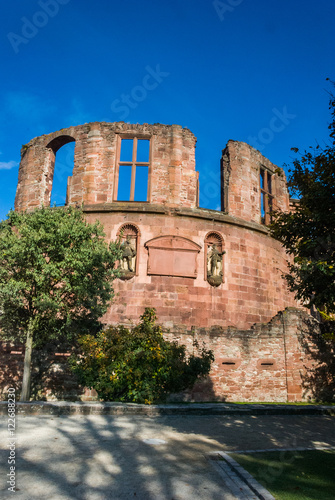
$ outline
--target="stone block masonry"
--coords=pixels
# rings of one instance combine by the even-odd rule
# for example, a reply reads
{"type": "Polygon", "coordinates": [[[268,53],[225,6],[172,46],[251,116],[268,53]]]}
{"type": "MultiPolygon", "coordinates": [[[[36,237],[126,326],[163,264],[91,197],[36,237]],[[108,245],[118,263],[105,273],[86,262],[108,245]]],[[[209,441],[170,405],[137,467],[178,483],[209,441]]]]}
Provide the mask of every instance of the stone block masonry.
{"type": "Polygon", "coordinates": [[[298,202],[290,200],[284,172],[255,149],[243,142],[229,141],[221,155],[221,210],[210,210],[199,207],[199,187],[195,161],[196,138],[189,130],[178,125],[111,123],[95,122],[65,129],[33,139],[23,147],[15,205],[16,210],[32,210],[50,202],[57,151],[66,143],[75,142],[73,173],[67,180],[67,204],[82,206],[88,222],[100,221],[103,225],[108,242],[120,238],[128,244],[128,252],[121,263],[122,277],[114,282],[115,298],[103,320],[107,324],[135,324],[146,307],[154,307],[168,338],[176,338],[191,348],[194,337],[215,352],[215,360],[210,378],[203,384],[198,384],[192,393],[184,396],[195,400],[292,401],[306,398],[310,392],[302,377],[303,367],[311,359],[299,339],[299,330],[302,326],[301,311],[286,309],[298,306],[281,275],[287,271],[287,256],[281,244],[271,237],[267,226],[273,209],[288,211],[298,202]],[[139,182],[143,189],[139,196],[139,182]]]}
{"type": "MultiPolygon", "coordinates": [[[[309,353],[317,344],[320,333],[314,320],[306,312],[292,308],[280,312],[267,324],[257,323],[247,330],[215,327],[209,328],[178,329],[164,332],[165,339],[185,344],[189,353],[194,352],[193,341],[197,341],[200,347],[205,343],[206,347],[213,350],[215,357],[210,376],[195,385],[193,390],[172,396],[173,401],[281,402],[308,401],[320,387],[327,385],[327,376],[316,378],[310,375],[323,363],[322,358],[311,357],[309,353]]],[[[35,398],[51,400],[59,399],[91,401],[97,399],[97,394],[92,390],[78,387],[77,382],[68,369],[66,361],[66,353],[55,353],[44,359],[44,369],[37,370],[38,359],[33,373],[34,391],[35,398]]],[[[0,377],[0,391],[4,399],[9,387],[20,388],[23,366],[23,348],[2,344],[0,351],[1,372],[0,377]]]]}
{"type": "MultiPolygon", "coordinates": [[[[195,169],[195,137],[189,130],[177,125],[168,126],[162,125],[133,125],[120,122],[116,123],[91,123],[66,129],[36,138],[21,148],[21,160],[15,206],[16,210],[30,210],[42,205],[49,207],[52,187],[56,154],[61,147],[70,142],[76,142],[73,173],[68,180],[67,204],[92,204],[111,203],[117,201],[117,171],[120,152],[120,140],[135,138],[151,141],[150,185],[148,202],[174,206],[195,207],[197,203],[198,183],[198,175],[195,169]]],[[[130,164],[133,158],[129,158],[130,164]]]]}

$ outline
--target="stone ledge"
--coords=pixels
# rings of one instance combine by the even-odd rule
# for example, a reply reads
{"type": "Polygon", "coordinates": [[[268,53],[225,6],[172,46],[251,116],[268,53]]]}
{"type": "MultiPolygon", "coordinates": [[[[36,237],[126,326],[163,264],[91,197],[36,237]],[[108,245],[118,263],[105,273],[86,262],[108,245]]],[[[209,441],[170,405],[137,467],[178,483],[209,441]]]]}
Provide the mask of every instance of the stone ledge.
{"type": "MultiPolygon", "coordinates": [[[[214,404],[208,403],[152,405],[144,405],[129,403],[108,402],[104,403],[72,402],[58,401],[53,402],[35,401],[25,403],[19,401],[16,405],[16,414],[19,415],[90,415],[144,415],[150,416],[167,415],[227,415],[322,415],[335,416],[335,406],[319,405],[307,405],[301,406],[281,405],[271,404],[267,405],[257,404],[248,404],[242,405],[231,403],[220,403],[214,404]]],[[[0,415],[7,415],[7,401],[0,401],[0,415]]]]}
{"type": "Polygon", "coordinates": [[[180,216],[196,218],[230,224],[260,232],[266,235],[269,235],[269,231],[267,227],[261,224],[254,222],[249,222],[219,211],[209,209],[195,208],[178,208],[161,205],[153,204],[146,202],[115,202],[111,203],[105,203],[86,205],[82,206],[85,213],[98,213],[121,212],[133,212],[153,214],[159,214],[171,216],[180,216]]]}

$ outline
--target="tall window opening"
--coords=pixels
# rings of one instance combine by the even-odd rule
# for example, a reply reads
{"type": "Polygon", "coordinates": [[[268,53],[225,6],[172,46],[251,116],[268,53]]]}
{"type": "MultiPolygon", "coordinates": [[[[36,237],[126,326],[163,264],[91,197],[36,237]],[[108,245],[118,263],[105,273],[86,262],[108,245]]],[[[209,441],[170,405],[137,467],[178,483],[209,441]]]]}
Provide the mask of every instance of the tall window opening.
{"type": "Polygon", "coordinates": [[[273,204],[272,181],[272,174],[263,168],[260,168],[260,192],[261,214],[261,224],[269,224],[271,221],[271,213],[273,209],[273,204]]]}
{"type": "Polygon", "coordinates": [[[149,197],[149,189],[150,151],[150,139],[144,139],[137,137],[131,138],[121,138],[119,148],[119,155],[116,172],[116,184],[117,188],[114,193],[114,199],[121,201],[148,201],[149,197]]]}
{"type": "Polygon", "coordinates": [[[66,205],[67,201],[67,197],[68,177],[72,175],[74,164],[74,156],[75,142],[72,141],[62,146],[58,149],[54,148],[55,160],[50,203],[51,206],[55,205],[58,206],[66,205]]]}

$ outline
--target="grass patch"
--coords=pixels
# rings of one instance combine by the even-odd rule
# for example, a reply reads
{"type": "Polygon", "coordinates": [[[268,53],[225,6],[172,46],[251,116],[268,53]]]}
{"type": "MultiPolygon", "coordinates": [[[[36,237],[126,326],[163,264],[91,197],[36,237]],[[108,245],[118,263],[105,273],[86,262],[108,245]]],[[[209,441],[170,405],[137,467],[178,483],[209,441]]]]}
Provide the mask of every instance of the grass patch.
{"type": "Polygon", "coordinates": [[[254,404],[261,405],[276,405],[295,406],[311,406],[309,405],[318,406],[324,405],[327,406],[334,406],[335,402],[322,402],[310,401],[308,402],[235,402],[232,404],[247,405],[251,404],[250,405],[254,404]]]}
{"type": "Polygon", "coordinates": [[[278,500],[334,500],[335,496],[334,488],[335,466],[335,451],[330,450],[324,451],[313,450],[313,451],[285,451],[250,453],[251,454],[229,454],[251,474],[278,500]]]}
{"type": "Polygon", "coordinates": [[[163,403],[170,405],[178,405],[182,404],[186,405],[203,404],[220,404],[243,405],[275,405],[296,406],[323,406],[321,405],[328,406],[335,406],[335,402],[318,402],[314,401],[304,402],[256,402],[222,401],[170,401],[163,403]]]}

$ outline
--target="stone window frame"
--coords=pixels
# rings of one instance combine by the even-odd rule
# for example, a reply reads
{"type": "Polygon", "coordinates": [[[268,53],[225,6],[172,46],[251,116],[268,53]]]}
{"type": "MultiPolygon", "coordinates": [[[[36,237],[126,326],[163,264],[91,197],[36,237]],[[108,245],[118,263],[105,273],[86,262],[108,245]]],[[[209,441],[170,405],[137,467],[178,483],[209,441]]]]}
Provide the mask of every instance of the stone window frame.
{"type": "MultiPolygon", "coordinates": [[[[207,263],[208,247],[212,245],[214,243],[211,239],[211,235],[213,235],[218,243],[215,243],[220,245],[220,250],[221,252],[225,252],[225,244],[223,236],[217,231],[209,231],[206,235],[204,241],[204,280],[207,281],[207,263]]],[[[222,266],[222,270],[223,274],[222,279],[222,283],[226,282],[225,281],[224,267],[225,261],[224,256],[223,254],[222,266]]]]}
{"type": "Polygon", "coordinates": [[[273,211],[274,199],[274,192],[273,173],[263,165],[260,165],[259,174],[260,198],[260,214],[261,224],[267,225],[271,223],[271,212],[273,211]],[[264,216],[262,216],[262,211],[264,208],[264,216]],[[263,188],[262,185],[262,177],[263,179],[263,188]]]}
{"type": "Polygon", "coordinates": [[[135,271],[134,275],[137,276],[139,275],[139,262],[140,246],[140,242],[141,232],[139,228],[136,223],[130,222],[124,222],[119,228],[116,235],[118,241],[121,236],[121,232],[123,232],[122,238],[124,239],[129,235],[134,236],[133,232],[134,233],[136,233],[136,250],[135,267],[135,271]],[[130,233],[132,229],[133,233],[130,233]]]}
{"type": "Polygon", "coordinates": [[[142,201],[139,203],[150,203],[151,199],[151,187],[152,165],[153,137],[151,134],[142,133],[133,133],[116,133],[116,153],[114,182],[113,199],[114,202],[119,201],[124,201],[134,203],[135,188],[136,178],[136,166],[148,166],[148,178],[147,197],[146,201],[142,201]],[[120,165],[131,165],[132,167],[130,189],[130,200],[118,200],[119,169],[120,165]],[[137,162],[137,144],[138,140],[149,140],[149,162],[137,162]],[[132,161],[120,161],[122,139],[128,139],[133,140],[133,148],[132,161]]]}

